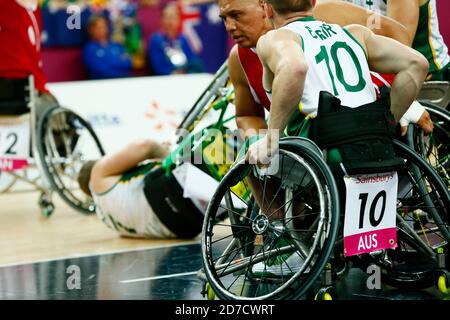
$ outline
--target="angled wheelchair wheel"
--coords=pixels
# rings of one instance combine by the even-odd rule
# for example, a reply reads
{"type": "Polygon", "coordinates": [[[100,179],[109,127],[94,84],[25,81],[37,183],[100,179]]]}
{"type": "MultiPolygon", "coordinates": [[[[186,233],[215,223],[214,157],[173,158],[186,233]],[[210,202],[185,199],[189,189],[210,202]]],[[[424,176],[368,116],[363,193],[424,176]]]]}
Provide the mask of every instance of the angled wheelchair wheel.
{"type": "Polygon", "coordinates": [[[227,62],[225,62],[218,71],[217,71],[213,80],[200,96],[185,116],[178,128],[186,130],[190,132],[194,129],[197,123],[201,121],[212,108],[217,108],[222,103],[227,103],[227,95],[231,85],[228,75],[227,62]]]}
{"type": "Polygon", "coordinates": [[[205,216],[202,233],[202,255],[204,271],[210,285],[219,299],[293,299],[302,297],[318,278],[332,253],[337,235],[339,219],[339,200],[334,179],[326,164],[315,150],[300,147],[292,141],[281,141],[278,161],[273,161],[268,171],[264,172],[256,166],[240,161],[225,175],[211,201],[205,216]]]}
{"type": "Polygon", "coordinates": [[[423,132],[419,127],[411,125],[408,131],[407,141],[408,145],[424,157],[431,166],[435,169],[446,185],[450,188],[450,112],[436,105],[426,102],[421,102],[421,103],[429,113],[434,125],[433,133],[427,136],[425,136],[423,132]]]}
{"type": "Polygon", "coordinates": [[[404,167],[398,171],[399,179],[397,205],[397,241],[398,245],[396,249],[383,250],[369,254],[360,256],[364,261],[377,264],[381,268],[382,280],[386,284],[400,288],[411,289],[419,289],[434,285],[435,279],[435,273],[438,267],[437,252],[439,248],[447,249],[450,238],[449,226],[450,210],[450,197],[447,187],[439,176],[427,162],[413,150],[397,140],[395,146],[397,155],[404,159],[404,167]]]}
{"type": "Polygon", "coordinates": [[[68,205],[73,208],[84,214],[91,214],[95,212],[95,205],[91,197],[89,197],[80,190],[77,180],[78,173],[84,163],[89,160],[96,160],[105,154],[102,146],[91,125],[81,117],[67,108],[57,107],[48,110],[40,119],[38,125],[36,135],[36,144],[40,162],[46,178],[51,186],[68,205]]]}

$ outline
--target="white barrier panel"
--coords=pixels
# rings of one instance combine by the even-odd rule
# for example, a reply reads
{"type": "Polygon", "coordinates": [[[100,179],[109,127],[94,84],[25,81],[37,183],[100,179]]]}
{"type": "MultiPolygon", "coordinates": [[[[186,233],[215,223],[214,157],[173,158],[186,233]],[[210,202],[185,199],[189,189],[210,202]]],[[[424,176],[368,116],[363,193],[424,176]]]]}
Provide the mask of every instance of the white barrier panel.
{"type": "Polygon", "coordinates": [[[195,75],[186,75],[159,77],[146,77],[93,81],[87,81],[56,83],[49,84],[48,87],[58,100],[61,105],[71,109],[91,122],[107,153],[115,151],[135,138],[144,137],[152,138],[158,141],[173,141],[175,129],[185,114],[212,80],[213,76],[209,74],[197,74],[195,75]]]}

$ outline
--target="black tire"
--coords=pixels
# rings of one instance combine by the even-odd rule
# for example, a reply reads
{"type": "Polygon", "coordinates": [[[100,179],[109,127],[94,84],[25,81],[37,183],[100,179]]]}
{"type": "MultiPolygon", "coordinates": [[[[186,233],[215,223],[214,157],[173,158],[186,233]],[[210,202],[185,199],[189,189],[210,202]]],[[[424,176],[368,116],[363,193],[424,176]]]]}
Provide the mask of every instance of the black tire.
{"type": "Polygon", "coordinates": [[[83,163],[86,159],[83,159],[83,154],[73,154],[81,138],[80,132],[84,129],[91,139],[89,152],[94,152],[97,154],[90,160],[96,160],[105,154],[104,150],[91,125],[81,117],[72,111],[68,109],[60,107],[55,107],[46,111],[39,120],[36,133],[36,145],[40,162],[46,178],[49,182],[53,190],[71,207],[83,214],[91,214],[95,213],[95,205],[92,199],[79,190],[77,179],[77,174],[83,163]],[[64,119],[64,128],[55,130],[53,123],[58,119],[64,119]],[[58,160],[64,159],[63,163],[58,163],[58,160]]]}
{"type": "MultiPolygon", "coordinates": [[[[298,189],[298,194],[292,197],[290,202],[300,193],[320,191],[321,195],[315,194],[323,213],[306,224],[312,229],[301,229],[294,223],[289,223],[297,216],[292,213],[292,218],[276,218],[268,221],[268,226],[260,235],[254,230],[255,226],[258,222],[254,212],[259,210],[252,200],[242,201],[244,209],[236,206],[229,190],[252,174],[255,167],[240,161],[225,175],[214,195],[206,212],[202,232],[202,252],[203,268],[209,283],[218,297],[222,299],[294,299],[303,296],[318,278],[330,257],[336,240],[339,223],[339,200],[334,179],[327,165],[315,151],[298,146],[291,140],[280,143],[281,154],[295,160],[297,164],[302,163],[308,183],[298,189]],[[299,232],[304,232],[303,236],[312,244],[302,269],[291,275],[275,279],[253,275],[252,265],[286,253],[297,254],[301,251],[296,243],[300,241],[299,232]],[[223,199],[228,200],[227,208],[225,208],[230,220],[218,221],[217,217],[223,207],[222,203],[223,199]],[[274,243],[282,238],[290,240],[290,244],[274,249],[274,243]],[[257,236],[262,236],[263,243],[257,243],[257,236]],[[255,243],[248,246],[249,239],[255,243]],[[264,251],[267,245],[270,251],[264,251]],[[309,178],[308,174],[316,178],[309,178]]],[[[307,209],[315,215],[315,200],[309,202],[301,199],[303,213],[307,209]]],[[[285,176],[282,170],[279,179],[290,176],[291,171],[285,176]]],[[[272,194],[276,199],[282,187],[272,194]]],[[[271,209],[273,201],[266,199],[267,203],[271,209]]],[[[268,178],[275,182],[275,175],[268,178]]],[[[266,184],[264,180],[264,191],[266,184]]]]}
{"type": "Polygon", "coordinates": [[[421,102],[421,103],[429,113],[434,125],[434,130],[429,136],[425,136],[422,130],[416,125],[410,125],[407,138],[407,144],[424,157],[431,166],[435,169],[446,185],[450,188],[450,112],[438,106],[428,102],[421,102]]]}
{"type": "Polygon", "coordinates": [[[400,191],[397,206],[397,241],[399,246],[395,249],[387,250],[374,254],[361,255],[360,258],[363,262],[362,266],[363,270],[370,264],[377,264],[381,269],[381,279],[385,284],[404,289],[422,289],[434,285],[437,266],[436,249],[440,247],[448,248],[448,244],[450,240],[449,224],[450,212],[450,196],[447,188],[434,170],[413,150],[399,141],[395,141],[395,147],[397,155],[405,160],[405,167],[399,171],[399,185],[401,177],[411,184],[411,189],[400,191]],[[405,194],[402,198],[401,193],[405,194]]]}

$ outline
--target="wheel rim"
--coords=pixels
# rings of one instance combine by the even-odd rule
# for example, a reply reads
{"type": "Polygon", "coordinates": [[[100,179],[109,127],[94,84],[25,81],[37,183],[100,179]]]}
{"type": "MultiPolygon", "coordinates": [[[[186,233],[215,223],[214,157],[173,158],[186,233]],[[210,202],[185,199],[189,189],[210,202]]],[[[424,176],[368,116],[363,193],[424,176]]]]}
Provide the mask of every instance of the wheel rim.
{"type": "Polygon", "coordinates": [[[90,214],[95,212],[95,205],[91,197],[84,194],[79,188],[77,180],[78,173],[85,162],[89,160],[98,160],[104,153],[103,149],[94,131],[86,121],[71,111],[63,108],[59,108],[51,110],[44,116],[40,124],[38,134],[38,148],[43,168],[48,180],[54,189],[69,206],[85,214],[90,214]],[[58,117],[63,117],[66,121],[66,127],[62,130],[54,130],[54,123],[58,117]]]}
{"type": "Polygon", "coordinates": [[[386,283],[398,286],[410,286],[425,287],[431,284],[432,276],[437,264],[435,252],[437,248],[448,246],[448,221],[450,204],[447,189],[440,179],[424,161],[410,149],[396,141],[396,152],[405,159],[405,167],[399,171],[399,193],[397,207],[397,226],[398,248],[391,250],[385,250],[360,257],[364,259],[373,262],[381,267],[383,279],[386,283]]]}
{"type": "MultiPolygon", "coordinates": [[[[248,179],[255,179],[255,167],[241,163],[235,166],[221,182],[227,187],[216,193],[210,205],[205,220],[203,236],[204,262],[206,274],[217,295],[224,299],[277,299],[292,296],[298,290],[302,291],[302,278],[308,277],[308,267],[312,275],[314,270],[313,265],[318,258],[317,254],[323,242],[323,237],[327,231],[329,219],[326,212],[327,204],[327,193],[321,185],[317,174],[304,160],[290,152],[282,152],[282,157],[297,159],[295,163],[305,165],[303,171],[291,170],[304,173],[303,181],[293,178],[293,180],[300,181],[297,192],[292,192],[290,204],[274,205],[278,198],[287,199],[286,188],[276,184],[276,175],[266,176],[257,182],[261,190],[268,191],[270,183],[274,187],[270,193],[274,197],[263,199],[267,192],[262,192],[263,198],[259,198],[260,203],[265,203],[266,207],[253,217],[249,214],[252,210],[249,199],[234,198],[238,193],[236,185],[241,185],[241,195],[256,187],[254,183],[251,187],[248,179]],[[253,266],[264,261],[274,261],[280,258],[287,271],[295,270],[294,275],[283,275],[283,268],[280,268],[281,275],[277,277],[266,275],[267,265],[263,268],[262,275],[254,275],[253,266]],[[301,268],[292,268],[286,260],[289,253],[293,255],[298,254],[304,262],[301,268]],[[218,209],[223,209],[229,220],[225,223],[216,223],[218,209]],[[294,220],[302,214],[304,222],[308,220],[308,228],[294,227],[294,220]],[[309,192],[320,196],[308,202],[298,195],[304,196],[309,192]],[[282,212],[286,213],[284,217],[274,218],[282,212]],[[237,204],[241,204],[243,208],[237,209],[237,204]],[[223,203],[223,198],[229,198],[223,203]],[[295,206],[297,210],[289,209],[295,206]]],[[[288,178],[292,173],[282,169],[279,177],[288,178]]]]}
{"type": "Polygon", "coordinates": [[[412,147],[427,160],[427,161],[438,173],[446,185],[450,188],[450,160],[449,156],[450,152],[450,113],[447,111],[435,105],[427,103],[422,103],[429,113],[434,125],[433,133],[428,136],[424,136],[423,131],[417,127],[414,127],[414,132],[411,137],[410,146],[412,147]]]}

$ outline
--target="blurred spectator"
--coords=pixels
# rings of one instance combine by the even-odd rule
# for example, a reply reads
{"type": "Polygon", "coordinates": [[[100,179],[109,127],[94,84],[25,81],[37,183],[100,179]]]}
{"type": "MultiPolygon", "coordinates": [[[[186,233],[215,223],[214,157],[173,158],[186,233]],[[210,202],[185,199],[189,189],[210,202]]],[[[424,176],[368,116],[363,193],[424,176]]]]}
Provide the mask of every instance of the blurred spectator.
{"type": "Polygon", "coordinates": [[[155,33],[150,37],[147,56],[152,73],[159,75],[164,75],[188,73],[203,72],[204,68],[202,62],[193,51],[185,35],[179,33],[180,19],[178,8],[175,3],[170,3],[164,7],[161,19],[161,31],[155,33]]]}
{"type": "Polygon", "coordinates": [[[130,75],[132,69],[135,68],[137,69],[142,67],[142,63],[139,59],[133,60],[130,56],[123,45],[110,40],[110,33],[108,21],[104,16],[96,15],[92,15],[87,26],[90,40],[83,49],[83,60],[89,72],[91,79],[100,79],[126,77],[130,75]]]}

